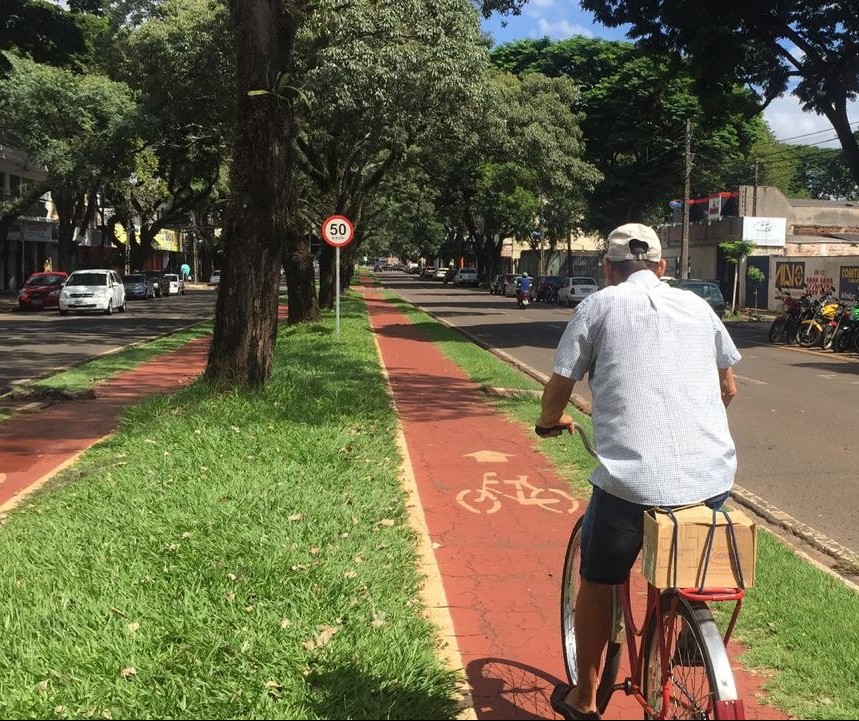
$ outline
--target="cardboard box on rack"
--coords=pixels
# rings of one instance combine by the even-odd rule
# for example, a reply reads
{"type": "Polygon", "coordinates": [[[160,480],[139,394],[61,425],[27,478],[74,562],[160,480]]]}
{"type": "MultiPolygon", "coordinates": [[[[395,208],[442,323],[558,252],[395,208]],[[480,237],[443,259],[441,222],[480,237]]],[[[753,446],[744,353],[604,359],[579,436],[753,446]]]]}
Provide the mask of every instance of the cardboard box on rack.
{"type": "MultiPolygon", "coordinates": [[[[756,547],[756,524],[739,509],[730,509],[728,513],[733,525],[739,559],[739,564],[730,549],[728,534],[728,522],[723,513],[718,512],[715,518],[716,528],[705,574],[705,553],[708,535],[714,519],[712,510],[702,504],[675,510],[677,547],[677,567],[676,586],[682,588],[699,587],[703,576],[706,588],[741,587],[739,568],[741,568],[745,588],[752,587],[755,577],[756,547]]],[[[642,572],[651,584],[661,589],[675,587],[673,551],[675,524],[668,512],[661,509],[652,509],[645,513],[642,558],[642,572]]]]}

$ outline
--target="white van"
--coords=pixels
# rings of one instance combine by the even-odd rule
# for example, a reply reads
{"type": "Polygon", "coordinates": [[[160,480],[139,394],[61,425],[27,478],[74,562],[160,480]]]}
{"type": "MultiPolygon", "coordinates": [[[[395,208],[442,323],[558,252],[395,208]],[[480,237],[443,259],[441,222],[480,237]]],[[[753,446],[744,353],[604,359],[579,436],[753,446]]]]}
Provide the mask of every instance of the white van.
{"type": "Polygon", "coordinates": [[[59,314],[65,315],[72,311],[86,311],[93,310],[111,314],[116,310],[122,312],[126,311],[126,300],[124,284],[120,276],[115,271],[107,269],[90,269],[75,271],[71,273],[63,286],[59,296],[59,314]]]}

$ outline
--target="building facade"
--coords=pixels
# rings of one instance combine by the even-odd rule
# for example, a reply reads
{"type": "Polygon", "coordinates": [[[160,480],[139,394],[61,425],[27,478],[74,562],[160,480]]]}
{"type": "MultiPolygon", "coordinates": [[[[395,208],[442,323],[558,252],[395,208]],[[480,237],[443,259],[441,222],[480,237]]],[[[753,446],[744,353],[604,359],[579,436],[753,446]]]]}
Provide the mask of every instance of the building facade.
{"type": "MultiPolygon", "coordinates": [[[[691,201],[688,241],[688,277],[717,280],[727,300],[732,297],[737,268],[719,247],[720,243],[743,240],[755,244],[752,254],[740,264],[737,281],[739,306],[744,307],[777,310],[781,306],[777,296],[781,291],[800,293],[805,287],[815,295],[833,286],[842,298],[854,297],[859,276],[859,202],[789,199],[776,188],[767,186],[740,186],[737,191],[714,194],[691,201]],[[765,280],[756,287],[746,279],[749,265],[760,268],[765,280]]],[[[659,229],[664,255],[668,263],[668,274],[679,277],[682,236],[682,202],[674,210],[674,222],[659,229]]]]}

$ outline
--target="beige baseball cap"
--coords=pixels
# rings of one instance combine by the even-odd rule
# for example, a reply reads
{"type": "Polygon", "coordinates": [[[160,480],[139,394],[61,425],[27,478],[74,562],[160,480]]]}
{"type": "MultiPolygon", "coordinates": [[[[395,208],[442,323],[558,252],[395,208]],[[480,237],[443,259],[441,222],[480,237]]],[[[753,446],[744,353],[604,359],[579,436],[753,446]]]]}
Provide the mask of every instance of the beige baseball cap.
{"type": "Polygon", "coordinates": [[[639,223],[628,223],[615,228],[609,235],[607,241],[607,251],[605,257],[612,261],[642,260],[655,262],[661,260],[661,246],[659,238],[655,231],[650,227],[639,223]],[[634,240],[640,241],[648,246],[645,251],[632,251],[629,243],[634,240]]]}

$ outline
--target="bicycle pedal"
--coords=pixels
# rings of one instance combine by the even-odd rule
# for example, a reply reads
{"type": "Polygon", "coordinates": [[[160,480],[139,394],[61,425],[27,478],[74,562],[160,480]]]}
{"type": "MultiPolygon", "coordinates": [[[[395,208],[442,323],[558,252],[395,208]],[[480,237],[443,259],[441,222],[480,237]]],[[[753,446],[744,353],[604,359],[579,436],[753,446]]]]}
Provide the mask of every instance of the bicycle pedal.
{"type": "Polygon", "coordinates": [[[699,643],[697,641],[693,632],[684,624],[678,636],[671,662],[671,666],[699,667],[703,666],[703,660],[699,643]]]}

